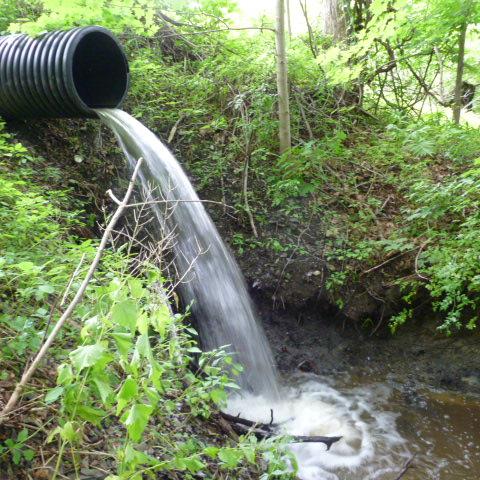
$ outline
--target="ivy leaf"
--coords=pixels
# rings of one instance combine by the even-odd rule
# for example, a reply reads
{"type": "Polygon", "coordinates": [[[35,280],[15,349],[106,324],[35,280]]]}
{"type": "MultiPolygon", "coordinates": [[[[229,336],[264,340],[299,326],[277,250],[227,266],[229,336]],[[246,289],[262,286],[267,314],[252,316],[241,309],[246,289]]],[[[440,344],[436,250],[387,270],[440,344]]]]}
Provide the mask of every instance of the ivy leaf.
{"type": "Polygon", "coordinates": [[[120,325],[134,331],[136,324],[137,315],[138,313],[136,304],[131,300],[125,300],[113,306],[112,313],[112,320],[114,324],[120,325]]]}
{"type": "Polygon", "coordinates": [[[85,368],[90,367],[94,365],[104,356],[105,351],[105,347],[99,343],[94,344],[82,346],[70,353],[70,358],[75,368],[80,371],[85,368]]]}
{"type": "Polygon", "coordinates": [[[128,433],[132,440],[136,442],[140,441],[142,434],[146,427],[153,409],[153,407],[149,405],[141,404],[134,404],[122,420],[127,429],[128,433]]]}

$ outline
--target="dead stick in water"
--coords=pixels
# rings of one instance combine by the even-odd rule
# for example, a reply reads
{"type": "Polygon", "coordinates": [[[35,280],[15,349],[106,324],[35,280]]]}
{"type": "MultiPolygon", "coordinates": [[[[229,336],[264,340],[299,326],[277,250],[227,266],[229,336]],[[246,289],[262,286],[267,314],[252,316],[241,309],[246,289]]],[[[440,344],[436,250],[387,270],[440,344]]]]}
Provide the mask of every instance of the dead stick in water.
{"type": "Polygon", "coordinates": [[[407,472],[416,456],[416,454],[414,454],[405,464],[403,468],[399,474],[395,479],[396,480],[400,480],[405,474],[407,472]]]}
{"type": "MultiPolygon", "coordinates": [[[[232,415],[222,412],[220,412],[221,417],[228,421],[232,424],[232,428],[239,434],[245,434],[252,433],[259,439],[264,439],[272,437],[275,433],[274,428],[278,426],[277,424],[265,424],[256,422],[237,416],[232,415]]],[[[291,436],[292,440],[292,443],[322,443],[326,445],[328,451],[333,444],[339,441],[343,437],[339,436],[328,437],[326,436],[297,436],[291,436]]]]}
{"type": "Polygon", "coordinates": [[[324,443],[327,447],[327,451],[330,450],[331,446],[342,438],[341,436],[325,437],[327,436],[292,436],[292,443],[324,443]]]}
{"type": "Polygon", "coordinates": [[[224,412],[220,412],[220,415],[225,419],[233,423],[237,423],[244,426],[258,428],[266,430],[270,430],[279,425],[271,423],[269,424],[265,424],[246,419],[241,417],[228,414],[224,412]]]}

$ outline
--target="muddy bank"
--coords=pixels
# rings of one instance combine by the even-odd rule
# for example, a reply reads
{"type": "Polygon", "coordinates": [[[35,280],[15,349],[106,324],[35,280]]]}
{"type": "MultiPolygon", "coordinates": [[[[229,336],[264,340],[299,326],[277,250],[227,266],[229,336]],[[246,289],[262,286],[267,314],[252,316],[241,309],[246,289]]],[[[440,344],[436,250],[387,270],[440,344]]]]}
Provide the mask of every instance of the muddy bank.
{"type": "Polygon", "coordinates": [[[420,390],[424,388],[441,389],[476,395],[480,395],[480,334],[476,332],[447,337],[435,330],[439,322],[432,318],[417,319],[404,326],[397,334],[392,335],[385,328],[373,335],[363,332],[350,321],[332,310],[328,317],[325,310],[308,307],[296,310],[273,309],[271,301],[266,301],[258,289],[253,295],[260,313],[280,371],[284,375],[306,372],[329,376],[346,373],[389,381],[398,385],[408,402],[422,402],[420,390]]]}

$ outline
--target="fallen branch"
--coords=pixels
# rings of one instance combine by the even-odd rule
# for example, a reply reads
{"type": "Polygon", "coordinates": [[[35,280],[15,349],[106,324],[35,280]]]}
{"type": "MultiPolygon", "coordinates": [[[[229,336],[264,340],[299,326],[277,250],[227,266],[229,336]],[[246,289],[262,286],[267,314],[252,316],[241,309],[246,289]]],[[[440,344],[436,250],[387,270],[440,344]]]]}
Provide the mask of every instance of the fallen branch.
{"type": "MultiPolygon", "coordinates": [[[[220,415],[225,419],[232,423],[237,423],[244,426],[263,429],[266,430],[272,430],[278,426],[271,421],[269,424],[265,424],[256,422],[243,418],[239,416],[235,416],[224,412],[220,412],[220,415]]],[[[272,417],[273,419],[273,414],[272,417]]]]}
{"type": "Polygon", "coordinates": [[[118,205],[117,209],[106,227],[96,252],[96,254],[80,286],[71,302],[64,312],[40,349],[29,367],[25,369],[20,381],[16,386],[10,398],[0,414],[0,424],[2,424],[16,405],[25,387],[37,369],[52,343],[64,324],[69,318],[78,304],[82,299],[87,287],[91,280],[99,264],[103,252],[106,246],[110,236],[118,220],[121,216],[127,205],[133,190],[134,185],[143,160],[141,157],[136,165],[123,200],[118,205]]]}
{"type": "Polygon", "coordinates": [[[324,436],[292,436],[292,443],[324,443],[327,447],[327,451],[330,450],[331,446],[342,438],[341,436],[328,437],[324,436]]]}
{"type": "MultiPolygon", "coordinates": [[[[274,424],[272,420],[269,424],[255,422],[241,417],[228,414],[224,412],[220,412],[221,417],[229,422],[230,422],[232,428],[236,433],[241,435],[246,434],[253,434],[260,440],[270,438],[278,434],[275,429],[279,424],[274,424]]],[[[328,450],[330,450],[331,446],[342,438],[341,436],[334,436],[330,437],[324,436],[301,436],[295,435],[290,437],[292,443],[322,443],[326,445],[328,450]]],[[[271,412],[271,417],[273,421],[273,412],[271,412]]]]}
{"type": "Polygon", "coordinates": [[[411,466],[412,463],[415,458],[416,454],[414,454],[405,464],[398,476],[394,479],[396,480],[400,480],[405,474],[411,466]]]}

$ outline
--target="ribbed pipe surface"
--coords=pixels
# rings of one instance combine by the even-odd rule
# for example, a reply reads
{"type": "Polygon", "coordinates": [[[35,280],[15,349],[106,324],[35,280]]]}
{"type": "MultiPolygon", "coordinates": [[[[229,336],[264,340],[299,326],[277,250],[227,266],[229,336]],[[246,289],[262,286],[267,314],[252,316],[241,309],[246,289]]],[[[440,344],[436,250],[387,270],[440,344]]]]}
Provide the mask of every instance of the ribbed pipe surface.
{"type": "Polygon", "coordinates": [[[94,108],[117,108],[125,98],[129,84],[129,71],[127,59],[119,42],[110,31],[102,27],[92,26],[76,28],[71,30],[50,32],[34,39],[24,34],[14,34],[0,37],[0,115],[9,118],[64,117],[97,117],[94,108]]]}

